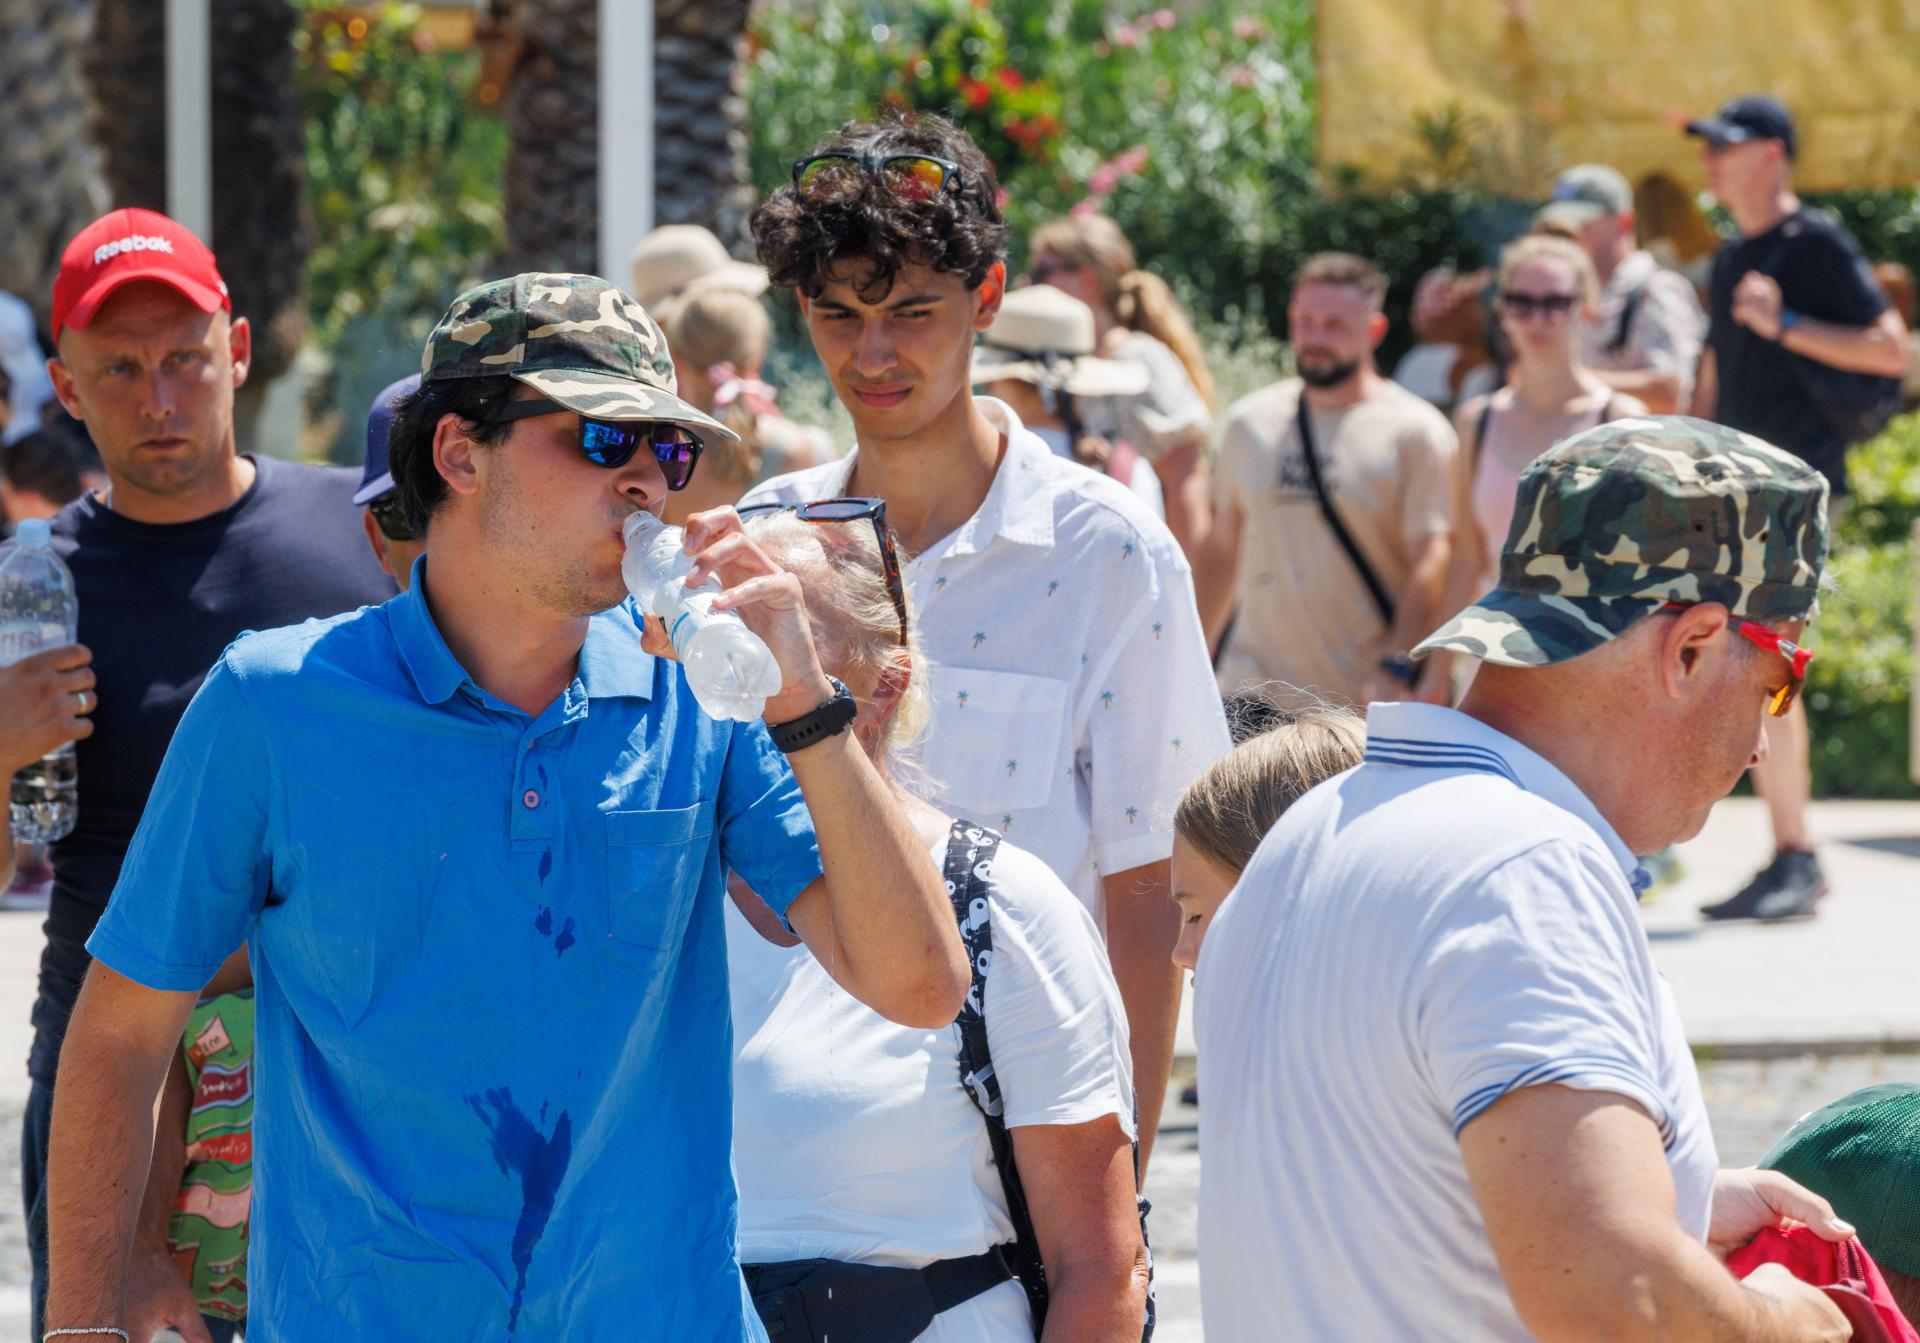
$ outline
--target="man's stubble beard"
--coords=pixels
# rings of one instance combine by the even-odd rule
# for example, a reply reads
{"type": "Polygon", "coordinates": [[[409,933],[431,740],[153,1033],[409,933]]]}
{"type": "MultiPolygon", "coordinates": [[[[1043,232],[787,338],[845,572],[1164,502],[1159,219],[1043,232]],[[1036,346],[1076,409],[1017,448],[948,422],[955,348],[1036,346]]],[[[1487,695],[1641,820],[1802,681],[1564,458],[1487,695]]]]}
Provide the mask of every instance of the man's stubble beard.
{"type": "Polygon", "coordinates": [[[1360,361],[1356,359],[1321,366],[1317,369],[1309,368],[1305,363],[1296,363],[1299,375],[1307,386],[1322,390],[1342,385],[1356,376],[1360,369],[1360,361]]]}

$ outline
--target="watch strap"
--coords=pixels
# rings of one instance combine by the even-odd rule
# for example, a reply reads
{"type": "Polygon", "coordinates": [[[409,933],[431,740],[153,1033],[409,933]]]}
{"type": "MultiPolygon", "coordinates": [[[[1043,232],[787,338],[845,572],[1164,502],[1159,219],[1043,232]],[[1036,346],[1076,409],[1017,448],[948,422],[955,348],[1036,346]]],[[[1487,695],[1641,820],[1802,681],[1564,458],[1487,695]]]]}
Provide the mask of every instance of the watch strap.
{"type": "Polygon", "coordinates": [[[769,734],[774,745],[784,753],[790,754],[845,731],[857,717],[858,707],[849,689],[836,678],[828,676],[835,693],[831,697],[810,712],[790,721],[769,726],[769,734]]]}

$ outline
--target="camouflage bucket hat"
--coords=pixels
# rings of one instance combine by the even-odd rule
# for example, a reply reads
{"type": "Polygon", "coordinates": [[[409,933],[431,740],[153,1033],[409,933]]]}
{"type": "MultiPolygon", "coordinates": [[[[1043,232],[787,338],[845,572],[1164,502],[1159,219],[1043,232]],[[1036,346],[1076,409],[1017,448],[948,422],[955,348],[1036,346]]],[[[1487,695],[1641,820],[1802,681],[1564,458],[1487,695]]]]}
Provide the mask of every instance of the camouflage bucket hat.
{"type": "Polygon", "coordinates": [[[1416,647],[1415,658],[1444,647],[1509,666],[1540,666],[1572,659],[1607,642],[1668,601],[1724,603],[1733,614],[1764,623],[1810,617],[1827,551],[1827,483],[1800,459],[1748,434],[1696,419],[1674,416],[1616,420],[1569,438],[1535,459],[1520,476],[1513,521],[1502,552],[1496,586],[1416,647]]]}
{"type": "Polygon", "coordinates": [[[581,274],[525,273],[472,288],[457,298],[428,337],[422,361],[423,383],[507,374],[572,411],[599,419],[661,421],[685,425],[702,433],[737,441],[738,434],[678,397],[675,372],[664,334],[639,303],[602,278],[581,274]]]}

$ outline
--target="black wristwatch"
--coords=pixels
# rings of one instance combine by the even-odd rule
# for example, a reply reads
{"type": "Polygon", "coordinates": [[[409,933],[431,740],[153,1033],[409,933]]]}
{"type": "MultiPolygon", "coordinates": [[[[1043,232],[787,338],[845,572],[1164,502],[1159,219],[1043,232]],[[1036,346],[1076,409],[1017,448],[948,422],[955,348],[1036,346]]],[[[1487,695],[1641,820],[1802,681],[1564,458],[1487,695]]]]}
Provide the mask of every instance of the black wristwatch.
{"type": "Polygon", "coordinates": [[[768,727],[774,745],[784,753],[790,754],[843,732],[852,724],[857,715],[858,707],[848,688],[836,678],[828,676],[835,693],[817,708],[798,718],[768,727]]]}
{"type": "Polygon", "coordinates": [[[1379,664],[1379,669],[1393,679],[1409,687],[1415,684],[1419,676],[1419,667],[1407,653],[1397,652],[1382,658],[1379,664]]]}

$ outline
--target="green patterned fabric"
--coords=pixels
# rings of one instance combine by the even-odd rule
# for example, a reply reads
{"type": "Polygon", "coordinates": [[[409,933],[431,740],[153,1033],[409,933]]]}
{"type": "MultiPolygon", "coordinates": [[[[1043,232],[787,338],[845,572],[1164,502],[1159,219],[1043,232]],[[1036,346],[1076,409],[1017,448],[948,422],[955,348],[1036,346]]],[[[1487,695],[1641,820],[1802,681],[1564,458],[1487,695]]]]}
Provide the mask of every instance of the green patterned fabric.
{"type": "Polygon", "coordinates": [[[507,374],[574,412],[604,420],[659,421],[682,424],[732,440],[738,435],[677,396],[676,375],[663,332],[639,303],[599,276],[562,273],[527,273],[477,286],[458,296],[428,338],[422,361],[423,383],[507,374]]]}
{"type": "Polygon", "coordinates": [[[176,1263],[188,1281],[205,1315],[238,1321],[247,1317],[246,1270],[251,1198],[254,1012],[253,990],[249,989],[204,1000],[191,1014],[183,1039],[191,1097],[186,1136],[187,1162],[169,1236],[176,1263]]]}
{"type": "Polygon", "coordinates": [[[1764,1167],[1779,1171],[1826,1198],[1841,1218],[1852,1224],[1869,1253],[1884,1268],[1920,1278],[1920,1085],[1885,1084],[1856,1091],[1815,1111],[1798,1121],[1760,1162],[1764,1167]]]}
{"type": "Polygon", "coordinates": [[[1811,617],[1827,552],[1827,485],[1823,476],[1800,459],[1748,434],[1698,419],[1670,416],[1614,420],[1572,437],[1541,454],[1523,471],[1495,587],[1417,646],[1416,657],[1444,647],[1510,666],[1540,666],[1571,659],[1601,646],[1668,601],[1725,603],[1732,614],[1764,623],[1811,617]]]}

